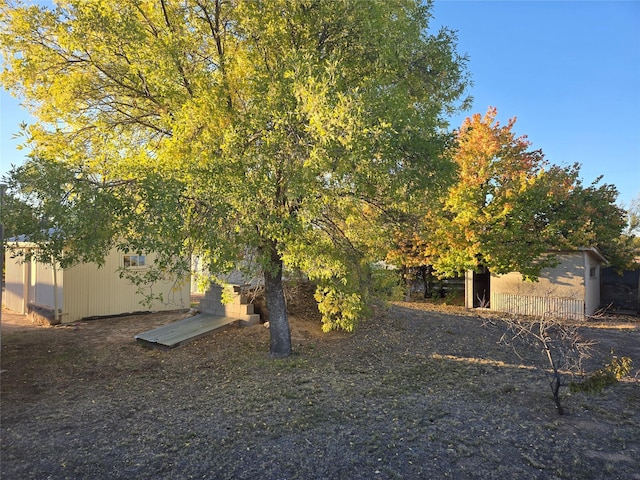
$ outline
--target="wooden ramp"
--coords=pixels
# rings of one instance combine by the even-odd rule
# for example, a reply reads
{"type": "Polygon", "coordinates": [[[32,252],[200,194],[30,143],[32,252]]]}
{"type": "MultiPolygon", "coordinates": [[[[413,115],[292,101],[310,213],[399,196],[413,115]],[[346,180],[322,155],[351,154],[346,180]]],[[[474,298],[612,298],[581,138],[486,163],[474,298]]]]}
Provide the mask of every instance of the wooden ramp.
{"type": "Polygon", "coordinates": [[[149,346],[164,349],[171,349],[188,343],[208,334],[226,325],[240,321],[239,319],[206,313],[200,314],[178,321],[135,335],[135,340],[149,346]]]}

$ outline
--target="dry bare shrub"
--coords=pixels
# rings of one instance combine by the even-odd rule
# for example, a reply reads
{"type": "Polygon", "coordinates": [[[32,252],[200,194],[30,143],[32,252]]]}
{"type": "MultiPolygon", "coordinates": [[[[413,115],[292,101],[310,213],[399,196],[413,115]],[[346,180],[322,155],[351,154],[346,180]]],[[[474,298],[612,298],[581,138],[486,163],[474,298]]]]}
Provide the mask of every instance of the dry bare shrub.
{"type": "Polygon", "coordinates": [[[502,336],[498,342],[504,345],[511,346],[518,355],[518,347],[526,345],[541,349],[543,357],[550,368],[546,369],[549,379],[549,383],[557,410],[560,415],[565,414],[560,397],[560,389],[571,384],[565,380],[565,375],[574,375],[583,372],[582,363],[591,356],[590,352],[595,342],[581,338],[578,325],[566,322],[553,315],[531,318],[514,315],[502,319],[507,326],[507,330],[502,336]]]}

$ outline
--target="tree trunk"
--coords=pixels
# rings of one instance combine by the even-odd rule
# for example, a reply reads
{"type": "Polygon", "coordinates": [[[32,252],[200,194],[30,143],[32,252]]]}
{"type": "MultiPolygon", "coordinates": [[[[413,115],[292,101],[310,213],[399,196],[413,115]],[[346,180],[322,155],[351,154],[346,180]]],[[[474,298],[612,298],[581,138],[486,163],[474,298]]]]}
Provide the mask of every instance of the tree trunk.
{"type": "Polygon", "coordinates": [[[424,298],[427,299],[432,297],[433,291],[433,267],[430,265],[423,265],[419,267],[421,277],[423,281],[424,287],[424,298]]]}
{"type": "Polygon", "coordinates": [[[402,267],[403,276],[405,291],[405,296],[404,301],[410,303],[411,299],[412,279],[411,268],[407,266],[402,267]]]}
{"type": "Polygon", "coordinates": [[[271,356],[276,357],[285,357],[291,355],[292,351],[291,336],[284,294],[282,274],[283,272],[283,263],[277,251],[275,242],[270,242],[269,246],[270,264],[265,270],[265,292],[267,308],[269,313],[270,347],[271,356]]]}

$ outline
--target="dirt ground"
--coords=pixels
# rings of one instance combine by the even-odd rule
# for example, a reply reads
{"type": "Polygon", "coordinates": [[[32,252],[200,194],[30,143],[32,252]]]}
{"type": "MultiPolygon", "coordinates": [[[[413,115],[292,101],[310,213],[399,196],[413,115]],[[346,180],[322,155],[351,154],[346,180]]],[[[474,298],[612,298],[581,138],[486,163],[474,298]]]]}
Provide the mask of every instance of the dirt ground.
{"type": "Polygon", "coordinates": [[[131,316],[78,322],[70,326],[42,327],[28,324],[23,317],[2,311],[0,478],[5,479],[142,479],[358,479],[483,478],[640,479],[640,323],[637,317],[605,318],[581,328],[583,336],[598,341],[586,370],[602,368],[611,352],[633,359],[632,374],[598,394],[562,392],[566,415],[558,416],[551,395],[540,350],[523,347],[515,351],[498,343],[505,326],[495,318],[458,308],[418,303],[400,303],[380,308],[353,333],[322,334],[317,316],[294,308],[290,319],[295,354],[286,360],[269,358],[269,330],[260,325],[246,328],[228,327],[176,350],[162,351],[137,345],[133,335],[183,317],[180,312],[131,316]]]}

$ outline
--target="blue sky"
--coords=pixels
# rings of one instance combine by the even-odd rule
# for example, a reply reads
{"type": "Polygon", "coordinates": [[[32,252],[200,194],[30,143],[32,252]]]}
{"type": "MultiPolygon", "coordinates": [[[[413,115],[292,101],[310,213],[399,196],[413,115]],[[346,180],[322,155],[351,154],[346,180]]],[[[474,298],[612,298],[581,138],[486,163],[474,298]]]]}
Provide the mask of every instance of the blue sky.
{"type": "Polygon", "coordinates": [[[458,32],[459,51],[470,56],[469,66],[475,84],[471,91],[474,101],[471,111],[452,120],[452,126],[458,126],[464,117],[476,112],[485,113],[488,106],[496,106],[501,124],[514,116],[518,119],[514,129],[518,135],[526,134],[536,149],[542,149],[550,162],[561,165],[581,162],[583,182],[588,185],[600,175],[604,175],[603,182],[616,185],[620,193],[619,200],[626,205],[640,193],[640,1],[441,1],[435,0],[432,26],[445,25],[458,32]]]}
{"type": "MultiPolygon", "coordinates": [[[[432,25],[436,29],[443,24],[459,32],[459,52],[469,54],[474,86],[470,92],[474,98],[473,109],[450,120],[453,127],[459,126],[464,117],[476,112],[484,113],[488,106],[496,106],[502,124],[516,115],[515,132],[519,135],[527,134],[535,149],[543,149],[549,162],[564,165],[581,162],[583,180],[587,185],[599,175],[604,175],[604,182],[616,185],[620,193],[619,200],[626,205],[640,193],[640,1],[491,1],[435,0],[432,25]]],[[[18,141],[11,139],[21,121],[29,118],[17,101],[2,90],[0,94],[0,175],[23,160],[24,152],[16,151],[18,141]]]]}

